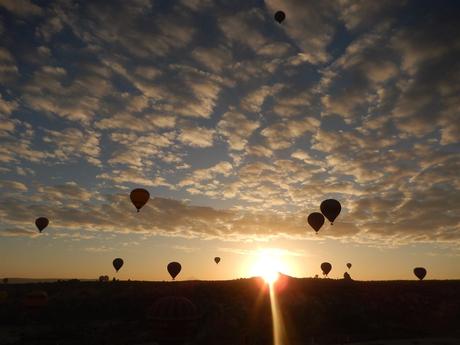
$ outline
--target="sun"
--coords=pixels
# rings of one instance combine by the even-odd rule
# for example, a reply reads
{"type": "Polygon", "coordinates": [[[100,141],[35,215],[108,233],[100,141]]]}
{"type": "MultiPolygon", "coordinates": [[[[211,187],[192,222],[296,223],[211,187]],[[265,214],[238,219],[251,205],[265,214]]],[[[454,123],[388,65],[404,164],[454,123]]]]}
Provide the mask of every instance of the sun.
{"type": "Polygon", "coordinates": [[[269,250],[265,249],[261,250],[257,253],[257,259],[254,264],[251,270],[252,275],[261,276],[267,284],[274,284],[278,280],[280,272],[284,272],[286,267],[283,262],[280,254],[275,250],[269,250]]]}

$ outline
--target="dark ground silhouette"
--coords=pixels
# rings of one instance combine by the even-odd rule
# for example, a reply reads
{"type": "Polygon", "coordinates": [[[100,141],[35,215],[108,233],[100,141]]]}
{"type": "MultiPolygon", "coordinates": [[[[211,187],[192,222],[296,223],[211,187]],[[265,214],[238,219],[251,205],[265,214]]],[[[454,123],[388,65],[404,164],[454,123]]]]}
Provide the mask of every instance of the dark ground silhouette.
{"type": "MultiPolygon", "coordinates": [[[[265,285],[257,278],[228,281],[147,282],[81,282],[77,281],[28,284],[11,284],[0,286],[0,290],[7,291],[8,297],[0,306],[0,344],[49,344],[55,345],[86,344],[154,344],[157,336],[155,328],[162,326],[155,317],[155,302],[164,297],[184,297],[196,306],[196,311],[187,307],[186,313],[196,312],[196,319],[190,325],[194,336],[189,336],[189,344],[272,344],[272,324],[269,295],[265,285]],[[45,290],[48,295],[47,306],[32,308],[23,305],[24,299],[29,291],[45,290]]],[[[446,337],[460,338],[460,281],[396,281],[366,282],[324,279],[299,279],[284,277],[278,284],[279,301],[285,322],[290,345],[305,344],[339,344],[355,341],[379,339],[446,337]]],[[[181,307],[177,310],[167,310],[172,315],[184,312],[181,307]]],[[[183,324],[179,322],[172,327],[180,328],[183,324]]]]}

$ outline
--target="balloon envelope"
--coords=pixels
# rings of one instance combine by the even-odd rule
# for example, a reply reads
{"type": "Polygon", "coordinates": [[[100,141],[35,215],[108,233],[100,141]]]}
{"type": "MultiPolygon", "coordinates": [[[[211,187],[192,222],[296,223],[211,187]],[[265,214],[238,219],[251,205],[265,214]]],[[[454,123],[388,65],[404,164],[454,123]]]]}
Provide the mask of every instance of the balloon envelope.
{"type": "Polygon", "coordinates": [[[23,301],[23,305],[27,307],[34,308],[38,308],[46,306],[48,303],[48,294],[44,291],[33,291],[25,295],[23,301]]]}
{"type": "Polygon", "coordinates": [[[180,273],[181,269],[181,264],[177,262],[172,262],[167,265],[167,269],[173,280],[174,280],[176,276],[180,273]]]}
{"type": "Polygon", "coordinates": [[[162,345],[163,343],[167,344],[184,344],[191,340],[196,331],[196,327],[200,316],[198,309],[192,301],[182,296],[167,296],[159,299],[152,305],[147,316],[153,324],[152,330],[154,336],[162,345]]]}
{"type": "Polygon", "coordinates": [[[413,271],[415,275],[419,280],[423,280],[426,275],[427,272],[425,268],[421,267],[415,267],[413,271]]]}
{"type": "Polygon", "coordinates": [[[35,220],[35,224],[39,231],[41,233],[43,229],[45,229],[48,225],[49,224],[49,220],[45,217],[40,217],[35,220]]]}
{"type": "Polygon", "coordinates": [[[122,267],[124,263],[123,259],[119,258],[115,258],[113,261],[113,266],[116,270],[118,272],[121,267],[122,267]]]}
{"type": "Polygon", "coordinates": [[[136,208],[137,212],[146,204],[150,197],[150,195],[148,191],[144,189],[140,188],[131,191],[130,196],[131,201],[136,208]]]}
{"type": "Polygon", "coordinates": [[[325,221],[324,215],[318,212],[314,212],[309,215],[307,220],[308,220],[309,225],[316,231],[314,232],[318,232],[324,223],[325,221]]]}
{"type": "Polygon", "coordinates": [[[320,265],[322,266],[320,266],[323,273],[323,274],[327,276],[330,271],[331,271],[332,267],[331,263],[325,262],[320,265]]]}
{"type": "Polygon", "coordinates": [[[348,268],[349,270],[352,266],[352,264],[351,263],[347,263],[346,265],[348,268]]]}
{"type": "Polygon", "coordinates": [[[341,211],[341,205],[338,200],[332,199],[327,199],[322,202],[320,206],[320,209],[323,215],[333,224],[334,221],[340,213],[341,211]]]}
{"type": "Polygon", "coordinates": [[[220,261],[221,260],[220,257],[215,257],[214,260],[217,265],[220,261]]]}
{"type": "Polygon", "coordinates": [[[284,12],[282,11],[277,11],[274,16],[274,19],[279,23],[280,23],[285,20],[286,16],[284,12]]]}

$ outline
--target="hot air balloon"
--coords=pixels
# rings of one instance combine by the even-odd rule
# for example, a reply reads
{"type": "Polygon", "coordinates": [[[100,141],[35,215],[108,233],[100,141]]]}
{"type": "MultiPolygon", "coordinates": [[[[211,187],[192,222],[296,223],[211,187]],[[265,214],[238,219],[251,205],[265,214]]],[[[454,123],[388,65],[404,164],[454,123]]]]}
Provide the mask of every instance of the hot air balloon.
{"type": "Polygon", "coordinates": [[[215,257],[214,260],[217,265],[220,261],[221,260],[220,257],[215,257]]]}
{"type": "Polygon", "coordinates": [[[284,12],[282,11],[277,11],[274,16],[274,19],[279,23],[283,22],[285,20],[286,16],[284,12]]]}
{"type": "Polygon", "coordinates": [[[121,267],[122,267],[124,263],[123,259],[119,258],[115,258],[113,261],[113,266],[116,270],[117,273],[121,267]]]}
{"type": "Polygon", "coordinates": [[[332,226],[334,221],[340,213],[341,209],[341,205],[337,200],[333,199],[327,199],[322,202],[320,206],[320,209],[323,215],[330,221],[332,226]]]}
{"type": "Polygon", "coordinates": [[[168,344],[182,344],[190,340],[196,331],[197,323],[199,316],[198,309],[193,302],[186,298],[181,296],[167,296],[159,299],[152,305],[147,316],[153,323],[152,331],[154,338],[163,344],[163,341],[168,344]]]}
{"type": "Polygon", "coordinates": [[[327,276],[330,271],[331,271],[332,267],[331,263],[325,262],[320,265],[322,266],[320,266],[323,273],[323,275],[327,276]]]}
{"type": "Polygon", "coordinates": [[[349,270],[352,266],[352,264],[351,263],[347,263],[346,265],[349,270]]]}
{"type": "Polygon", "coordinates": [[[131,201],[136,208],[137,212],[146,204],[150,197],[150,195],[148,191],[144,189],[139,188],[131,191],[130,196],[131,201]]]}
{"type": "Polygon", "coordinates": [[[176,276],[180,273],[181,269],[181,264],[177,262],[172,262],[167,265],[167,269],[173,280],[174,280],[176,276]]]}
{"type": "Polygon", "coordinates": [[[48,226],[49,222],[49,220],[45,217],[40,217],[35,220],[35,224],[38,229],[40,233],[48,226]]]}
{"type": "Polygon", "coordinates": [[[23,300],[23,304],[25,307],[32,308],[40,308],[46,306],[48,303],[48,295],[45,291],[41,291],[39,290],[37,291],[33,291],[27,294],[23,300]]]}
{"type": "Polygon", "coordinates": [[[415,267],[413,271],[415,275],[419,280],[423,280],[427,273],[426,269],[422,267],[415,267]]]}
{"type": "Polygon", "coordinates": [[[324,223],[325,220],[324,215],[318,212],[314,212],[309,215],[307,220],[308,220],[309,225],[314,229],[316,233],[318,232],[324,223]]]}

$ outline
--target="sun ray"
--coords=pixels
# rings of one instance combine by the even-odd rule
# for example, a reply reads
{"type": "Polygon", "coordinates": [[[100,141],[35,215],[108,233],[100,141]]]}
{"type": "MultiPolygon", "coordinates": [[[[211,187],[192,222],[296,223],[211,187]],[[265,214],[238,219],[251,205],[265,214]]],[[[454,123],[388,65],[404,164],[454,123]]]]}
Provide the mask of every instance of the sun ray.
{"type": "Polygon", "coordinates": [[[286,268],[282,260],[279,252],[275,250],[264,249],[259,251],[258,255],[258,259],[255,263],[252,269],[252,273],[263,278],[269,289],[270,304],[272,316],[273,332],[273,345],[286,345],[285,329],[281,311],[279,305],[276,290],[276,284],[280,276],[280,272],[285,272],[286,268]]]}

